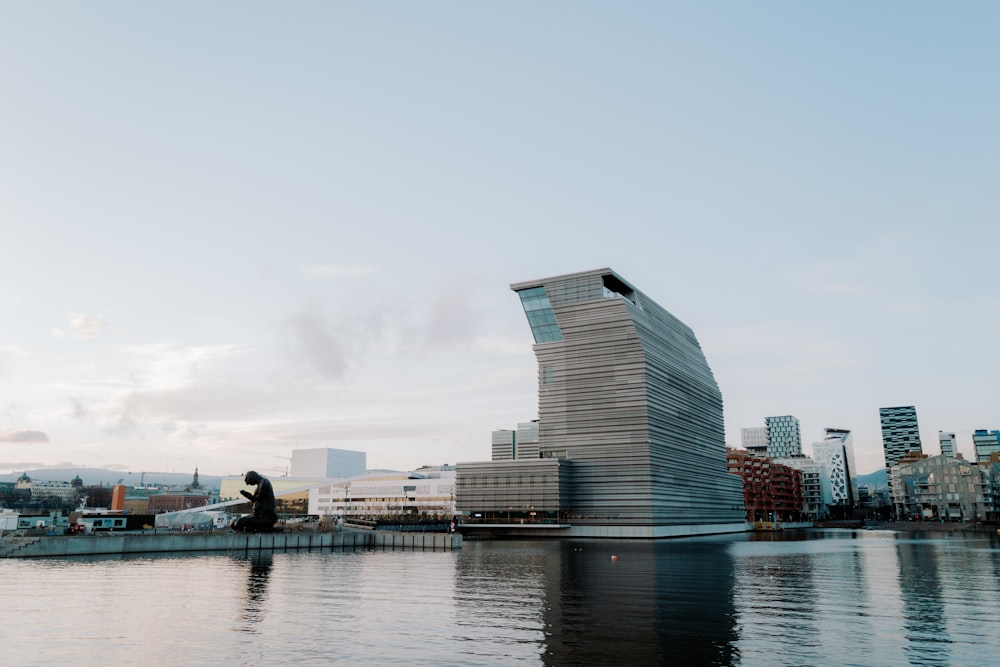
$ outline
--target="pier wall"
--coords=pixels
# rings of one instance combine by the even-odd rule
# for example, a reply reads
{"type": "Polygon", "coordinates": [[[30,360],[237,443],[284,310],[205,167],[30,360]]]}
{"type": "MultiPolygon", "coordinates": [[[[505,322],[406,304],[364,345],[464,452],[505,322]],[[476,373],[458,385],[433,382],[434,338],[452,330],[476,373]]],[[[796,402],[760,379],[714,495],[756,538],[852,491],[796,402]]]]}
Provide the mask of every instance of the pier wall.
{"type": "Polygon", "coordinates": [[[53,557],[207,551],[226,552],[286,551],[291,550],[326,550],[350,548],[378,549],[453,550],[462,548],[461,534],[431,533],[401,533],[385,531],[344,531],[332,533],[273,533],[251,534],[234,533],[106,534],[90,536],[61,536],[43,537],[19,543],[16,548],[0,549],[0,557],[22,558],[27,557],[53,557]]]}

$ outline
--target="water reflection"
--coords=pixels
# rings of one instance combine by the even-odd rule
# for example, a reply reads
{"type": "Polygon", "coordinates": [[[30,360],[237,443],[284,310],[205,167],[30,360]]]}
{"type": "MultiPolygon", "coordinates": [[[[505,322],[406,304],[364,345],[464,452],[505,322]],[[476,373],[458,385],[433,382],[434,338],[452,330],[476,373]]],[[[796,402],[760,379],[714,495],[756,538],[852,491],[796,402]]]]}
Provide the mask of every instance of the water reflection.
{"type": "Polygon", "coordinates": [[[256,632],[255,626],[265,618],[268,595],[268,587],[273,563],[271,554],[267,551],[248,560],[248,569],[246,601],[243,617],[245,624],[242,630],[246,632],[256,632]]]}
{"type": "Polygon", "coordinates": [[[904,649],[911,665],[936,666],[949,664],[949,636],[943,606],[937,549],[938,544],[919,539],[899,541],[896,546],[899,566],[899,586],[903,604],[905,636],[908,644],[904,649]]]}
{"type": "Polygon", "coordinates": [[[541,660],[546,665],[676,664],[681,665],[734,665],[738,660],[737,637],[733,599],[734,574],[732,561],[725,548],[716,543],[695,540],[652,543],[569,541],[509,545],[485,558],[472,557],[470,546],[459,562],[459,601],[465,600],[463,618],[475,622],[484,608],[497,613],[497,602],[484,603],[483,597],[498,585],[507,603],[504,614],[521,614],[519,625],[525,632],[524,641],[541,641],[541,660]],[[486,583],[490,589],[472,589],[486,583]]]}

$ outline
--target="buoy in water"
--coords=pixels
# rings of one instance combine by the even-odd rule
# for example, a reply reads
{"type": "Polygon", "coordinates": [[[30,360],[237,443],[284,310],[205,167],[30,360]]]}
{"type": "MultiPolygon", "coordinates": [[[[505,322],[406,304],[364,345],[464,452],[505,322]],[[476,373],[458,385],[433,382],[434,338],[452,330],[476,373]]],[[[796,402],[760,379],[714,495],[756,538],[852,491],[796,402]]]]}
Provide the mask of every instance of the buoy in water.
{"type": "Polygon", "coordinates": [[[617,555],[612,555],[611,559],[613,560],[611,561],[617,561],[618,559],[617,555]]]}

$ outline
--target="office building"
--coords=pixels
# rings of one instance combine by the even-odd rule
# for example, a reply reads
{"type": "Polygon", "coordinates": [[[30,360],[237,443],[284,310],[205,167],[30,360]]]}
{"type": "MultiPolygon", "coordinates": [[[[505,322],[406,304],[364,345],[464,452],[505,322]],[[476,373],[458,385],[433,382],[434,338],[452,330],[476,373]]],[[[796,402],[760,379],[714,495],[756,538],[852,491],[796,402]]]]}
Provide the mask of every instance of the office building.
{"type": "Polygon", "coordinates": [[[915,451],[922,453],[922,449],[915,406],[900,406],[896,407],[884,407],[879,409],[885,464],[887,471],[898,463],[901,458],[909,452],[915,451]]]}
{"type": "Polygon", "coordinates": [[[768,439],[767,426],[761,427],[747,427],[741,428],[741,445],[748,453],[759,456],[767,456],[767,451],[768,439]]]}
{"type": "Polygon", "coordinates": [[[608,268],[511,285],[520,298],[535,342],[533,347],[538,363],[538,458],[459,464],[457,479],[458,508],[471,520],[501,522],[504,512],[539,512],[520,495],[531,492],[532,479],[560,495],[547,495],[545,511],[556,512],[558,525],[533,534],[605,537],[662,537],[746,530],[740,479],[727,473],[721,392],[692,330],[608,268]]]}
{"type": "Polygon", "coordinates": [[[850,430],[844,429],[826,428],[824,440],[813,444],[813,459],[819,468],[823,494],[823,502],[831,513],[835,507],[844,510],[855,507],[858,501],[856,475],[854,464],[853,436],[850,430]]]}
{"type": "Polygon", "coordinates": [[[973,443],[976,455],[977,462],[986,463],[990,462],[992,453],[1000,454],[1000,431],[996,430],[976,429],[973,434],[973,443]]]}
{"type": "Polygon", "coordinates": [[[951,458],[955,458],[956,456],[955,433],[949,432],[939,431],[939,439],[941,455],[951,458]]]}
{"type": "Polygon", "coordinates": [[[492,460],[497,461],[503,460],[534,459],[539,459],[538,436],[538,425],[537,421],[518,424],[517,430],[499,429],[493,432],[492,447],[492,460]]]}
{"type": "Polygon", "coordinates": [[[786,458],[802,456],[800,424],[796,417],[789,415],[768,417],[765,420],[767,435],[767,456],[771,458],[786,458]]]}

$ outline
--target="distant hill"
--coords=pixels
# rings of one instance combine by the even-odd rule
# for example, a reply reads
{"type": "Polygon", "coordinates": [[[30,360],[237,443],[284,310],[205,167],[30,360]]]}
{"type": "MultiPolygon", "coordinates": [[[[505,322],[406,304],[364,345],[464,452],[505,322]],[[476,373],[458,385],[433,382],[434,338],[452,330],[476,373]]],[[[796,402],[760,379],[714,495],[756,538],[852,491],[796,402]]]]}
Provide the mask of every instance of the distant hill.
{"type": "MultiPolygon", "coordinates": [[[[150,472],[141,473],[91,468],[44,468],[24,471],[32,479],[70,482],[78,475],[85,486],[112,485],[119,483],[129,486],[136,486],[154,484],[158,485],[181,486],[191,484],[193,477],[193,471],[189,473],[172,473],[150,472]]],[[[199,473],[199,483],[203,488],[219,488],[222,477],[199,473]]],[[[21,472],[0,475],[0,482],[13,482],[22,476],[21,472]]]]}
{"type": "Polygon", "coordinates": [[[886,469],[883,468],[866,475],[859,475],[857,478],[857,486],[866,486],[870,485],[876,488],[888,488],[886,469]]]}

